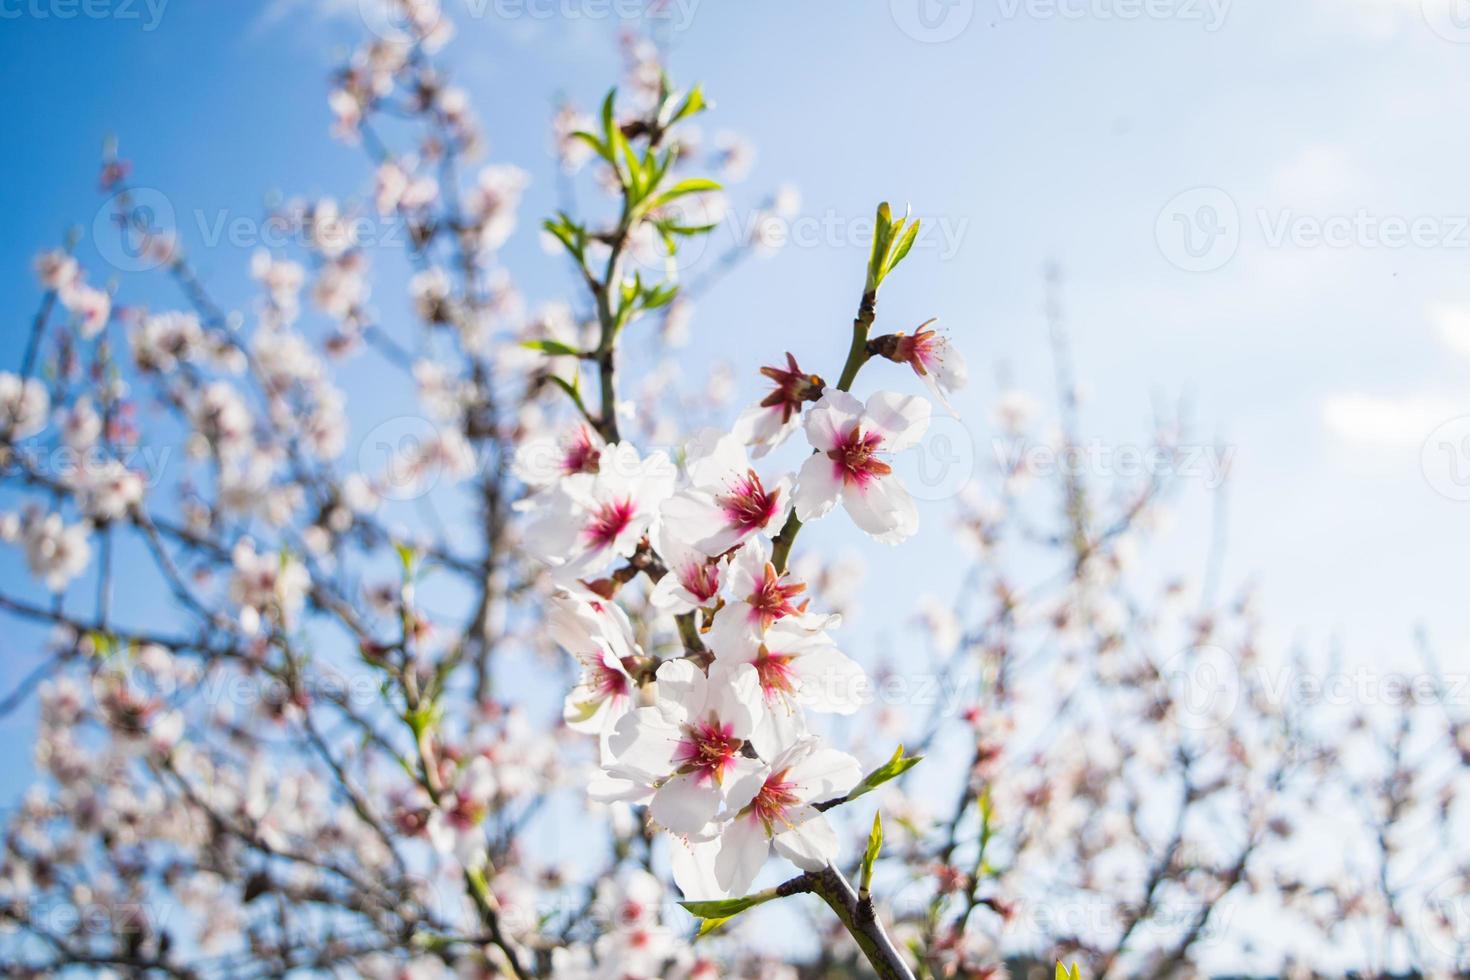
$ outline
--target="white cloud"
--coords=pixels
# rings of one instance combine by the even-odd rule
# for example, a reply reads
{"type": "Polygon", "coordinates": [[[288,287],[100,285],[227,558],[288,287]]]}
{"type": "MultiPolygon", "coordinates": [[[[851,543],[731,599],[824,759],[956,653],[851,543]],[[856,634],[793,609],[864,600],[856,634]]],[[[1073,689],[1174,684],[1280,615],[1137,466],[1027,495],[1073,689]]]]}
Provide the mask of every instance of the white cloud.
{"type": "Polygon", "coordinates": [[[1458,406],[1448,399],[1420,396],[1383,396],[1360,393],[1346,393],[1325,397],[1321,407],[1321,416],[1328,429],[1343,441],[1359,445],[1383,447],[1420,446],[1430,432],[1443,422],[1463,413],[1463,404],[1458,406]]]}
{"type": "Polygon", "coordinates": [[[1272,190],[1284,205],[1300,208],[1325,205],[1347,196],[1361,193],[1368,181],[1365,175],[1341,147],[1323,144],[1309,146],[1277,169],[1271,177],[1272,190]]]}
{"type": "Polygon", "coordinates": [[[1437,303],[1428,307],[1427,314],[1438,338],[1450,351],[1456,354],[1470,356],[1470,305],[1454,303],[1437,303]]]}

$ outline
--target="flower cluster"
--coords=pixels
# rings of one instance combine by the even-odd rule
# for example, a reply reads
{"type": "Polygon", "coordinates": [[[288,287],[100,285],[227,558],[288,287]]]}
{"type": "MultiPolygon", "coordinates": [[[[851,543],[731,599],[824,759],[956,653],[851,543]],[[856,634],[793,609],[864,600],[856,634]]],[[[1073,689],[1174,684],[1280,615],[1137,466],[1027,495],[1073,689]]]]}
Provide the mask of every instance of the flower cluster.
{"type": "MultiPolygon", "coordinates": [[[[663,453],[642,454],[628,442],[607,443],[585,422],[522,446],[516,465],[540,489],[525,503],[527,548],[549,566],[560,590],[549,617],[550,634],[578,661],[582,676],[564,704],[567,724],[598,736],[603,777],[591,788],[595,799],[646,805],[651,820],[675,837],[674,876],[687,898],[704,899],[739,895],[748,890],[772,849],[804,871],[820,871],[837,858],[838,838],[820,805],[837,803],[863,775],[854,756],[827,746],[808,725],[807,712],[851,714],[869,697],[867,676],[832,639],[842,617],[812,609],[806,588],[773,553],[774,542],[842,503],[857,526],[881,542],[900,543],[917,530],[917,510],[889,461],[918,440],[929,422],[929,405],[921,398],[880,391],[863,404],[844,391],[826,388],[803,414],[804,395],[786,407],[803,424],[811,453],[798,472],[762,472],[751,460],[746,443],[769,448],[768,427],[747,428],[742,436],[703,429],[681,447],[679,468],[663,453]],[[683,635],[682,654],[661,660],[643,652],[615,595],[641,571],[649,581],[649,603],[664,620],[664,631],[683,635]]],[[[793,386],[786,373],[769,369],[779,394],[793,386]]]]}

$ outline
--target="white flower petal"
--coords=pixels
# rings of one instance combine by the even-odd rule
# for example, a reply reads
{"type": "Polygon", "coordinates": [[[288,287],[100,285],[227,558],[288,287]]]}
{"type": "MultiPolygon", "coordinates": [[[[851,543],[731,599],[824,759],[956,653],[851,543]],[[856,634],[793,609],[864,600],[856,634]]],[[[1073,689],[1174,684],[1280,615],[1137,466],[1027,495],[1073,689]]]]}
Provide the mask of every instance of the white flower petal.
{"type": "Polygon", "coordinates": [[[917,443],[927,429],[931,420],[932,408],[928,401],[918,396],[904,395],[892,392],[877,392],[869,398],[865,410],[870,427],[882,435],[884,440],[882,451],[892,453],[900,452],[917,443]]]}
{"type": "Polygon", "coordinates": [[[844,505],[855,524],[882,543],[897,544],[912,536],[918,529],[917,508],[908,492],[894,476],[888,476],[871,480],[864,486],[852,484],[845,486],[842,494],[844,505]]]}
{"type": "Polygon", "coordinates": [[[804,522],[820,518],[829,512],[841,496],[843,483],[832,460],[820,453],[811,456],[803,464],[799,472],[796,488],[793,495],[793,505],[798,518],[804,522]]]}
{"type": "Polygon", "coordinates": [[[762,824],[753,814],[736,818],[721,836],[719,852],[715,864],[715,876],[719,885],[732,895],[746,895],[769,855],[770,843],[762,824]]]}
{"type": "Polygon", "coordinates": [[[655,791],[649,806],[649,813],[654,820],[674,833],[696,833],[718,813],[720,799],[717,787],[700,783],[696,773],[684,773],[675,776],[667,781],[655,791]]]}
{"type": "MultiPolygon", "coordinates": [[[[775,836],[772,843],[776,851],[805,871],[819,871],[837,858],[839,848],[836,834],[825,816],[815,811],[808,811],[812,814],[808,819],[800,820],[791,828],[775,836]]],[[[788,818],[796,816],[788,813],[788,818]]]]}

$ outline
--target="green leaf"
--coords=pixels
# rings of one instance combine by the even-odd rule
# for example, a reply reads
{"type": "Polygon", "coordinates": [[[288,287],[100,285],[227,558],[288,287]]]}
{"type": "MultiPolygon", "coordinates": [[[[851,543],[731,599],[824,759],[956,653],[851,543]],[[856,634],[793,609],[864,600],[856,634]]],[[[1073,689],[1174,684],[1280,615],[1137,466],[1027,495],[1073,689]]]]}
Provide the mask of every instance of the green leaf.
{"type": "Polygon", "coordinates": [[[655,223],[660,231],[670,235],[676,235],[690,237],[711,232],[718,227],[718,223],[702,225],[681,225],[671,221],[660,221],[655,223]]]}
{"type": "Polygon", "coordinates": [[[559,240],[576,259],[580,263],[585,263],[586,229],[575,222],[564,213],[559,212],[555,220],[548,220],[543,223],[543,228],[559,240]]]}
{"type": "Polygon", "coordinates": [[[394,542],[394,548],[401,565],[402,574],[406,577],[411,577],[417,555],[414,549],[408,544],[401,542],[394,542]]]}
{"type": "Polygon", "coordinates": [[[845,798],[849,801],[858,798],[907,771],[922,760],[923,756],[905,757],[903,745],[899,745],[890,760],[867,775],[845,798]]]}
{"type": "Polygon", "coordinates": [[[893,270],[910,251],[920,227],[920,221],[914,220],[899,239],[886,265],[884,272],[885,276],[893,270]]]}
{"type": "Polygon", "coordinates": [[[1070,968],[1065,968],[1059,959],[1056,963],[1055,974],[1055,980],[1081,980],[1080,967],[1074,962],[1070,968]]]}
{"type": "MultiPolygon", "coordinates": [[[[610,151],[613,145],[612,134],[615,128],[615,104],[616,88],[612,88],[606,95],[601,108],[601,120],[606,144],[610,151]]],[[[610,162],[612,155],[609,151],[608,155],[610,162]]]]}
{"type": "Polygon", "coordinates": [[[875,811],[873,823],[862,860],[860,884],[860,895],[865,896],[869,894],[871,885],[874,865],[879,855],[883,841],[883,833],[880,813],[875,811]]]}
{"type": "Polygon", "coordinates": [[[670,283],[652,287],[645,292],[641,301],[641,305],[644,310],[651,310],[661,308],[671,302],[677,293],[679,288],[678,284],[670,283]]]}
{"type": "Polygon", "coordinates": [[[882,278],[882,266],[887,254],[890,238],[891,210],[888,202],[881,202],[877,210],[870,252],[865,290],[869,292],[875,291],[882,278]]]}
{"type": "Polygon", "coordinates": [[[644,162],[640,160],[629,141],[623,137],[619,129],[618,134],[619,145],[628,169],[631,203],[637,204],[647,193],[648,188],[645,181],[644,168],[644,162]]]}
{"type": "Polygon", "coordinates": [[[920,225],[918,219],[910,222],[907,215],[897,220],[893,220],[890,206],[885,202],[879,205],[876,217],[865,290],[875,292],[890,272],[902,261],[914,244],[920,225]]]}
{"type": "Polygon", "coordinates": [[[738,898],[704,901],[685,901],[678,903],[692,914],[703,919],[721,920],[730,918],[740,913],[777,897],[775,889],[768,889],[761,892],[738,898]]]}
{"type": "Polygon", "coordinates": [[[569,356],[580,357],[584,353],[564,343],[552,340],[531,340],[522,342],[520,346],[527,349],[538,350],[553,356],[569,356]]]}
{"type": "Polygon", "coordinates": [[[608,145],[594,134],[586,131],[576,131],[571,134],[573,139],[579,139],[591,146],[601,159],[611,160],[611,153],[608,145]]]}
{"type": "Polygon", "coordinates": [[[701,85],[696,84],[690,91],[681,106],[673,116],[671,122],[676,122],[705,110],[708,106],[701,85]]]}
{"type": "Polygon", "coordinates": [[[584,415],[588,414],[581,396],[578,385],[554,374],[549,376],[549,380],[563,390],[573,401],[578,408],[584,415]]]}
{"type": "Polygon", "coordinates": [[[653,210],[666,205],[677,199],[691,194],[722,190],[722,185],[712,179],[704,178],[686,178],[664,191],[651,198],[647,203],[647,210],[653,210]]]}

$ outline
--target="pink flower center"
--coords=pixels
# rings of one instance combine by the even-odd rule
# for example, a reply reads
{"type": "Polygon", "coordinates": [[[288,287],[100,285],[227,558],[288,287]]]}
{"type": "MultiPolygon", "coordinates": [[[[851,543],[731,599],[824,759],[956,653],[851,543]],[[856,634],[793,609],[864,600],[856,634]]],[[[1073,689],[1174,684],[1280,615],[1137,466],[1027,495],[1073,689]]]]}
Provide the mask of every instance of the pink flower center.
{"type": "Polygon", "coordinates": [[[564,475],[571,475],[579,473],[598,473],[600,466],[600,450],[593,444],[591,435],[585,427],[579,427],[566,445],[561,467],[564,475]]]}
{"type": "Polygon", "coordinates": [[[794,415],[800,413],[803,401],[819,398],[822,390],[822,380],[814,375],[804,375],[794,357],[788,351],[786,355],[787,365],[785,369],[767,366],[760,369],[760,373],[776,383],[776,388],[759,403],[764,407],[776,409],[781,413],[783,426],[794,415]]]}
{"type": "Polygon", "coordinates": [[[805,611],[807,602],[797,606],[791,600],[806,589],[805,583],[781,584],[784,573],[778,575],[771,563],[766,562],[763,578],[746,600],[752,608],[751,617],[759,620],[761,631],[767,630],[774,621],[787,616],[799,615],[805,611]]]}
{"type": "Polygon", "coordinates": [[[592,684],[602,700],[625,696],[628,692],[628,676],[604,662],[599,662],[592,667],[592,684]]]}
{"type": "Polygon", "coordinates": [[[753,664],[756,669],[760,684],[768,700],[773,699],[782,694],[788,695],[795,692],[795,679],[791,665],[795,658],[792,654],[771,653],[763,644],[753,664]]]}
{"type": "Polygon", "coordinates": [[[585,531],[593,547],[599,549],[611,546],[616,540],[631,524],[635,511],[632,499],[624,498],[602,504],[594,511],[585,531]]]}
{"type": "Polygon", "coordinates": [[[719,590],[719,576],[717,566],[713,563],[701,561],[692,561],[685,564],[679,572],[679,583],[702,604],[714,598],[719,590]]]}
{"type": "Polygon", "coordinates": [[[477,799],[466,790],[457,790],[452,807],[448,809],[446,815],[452,826],[461,831],[471,830],[482,822],[488,810],[487,804],[477,799]]]}
{"type": "Polygon", "coordinates": [[[712,720],[685,725],[683,739],[675,750],[674,758],[680,772],[695,773],[697,782],[721,784],[726,772],[733,766],[744,741],[733,736],[732,726],[712,720]]]}
{"type": "Polygon", "coordinates": [[[778,510],[780,490],[766,492],[758,475],[753,469],[747,471],[746,475],[733,481],[729,488],[729,493],[716,498],[728,523],[733,527],[747,532],[763,528],[772,520],[778,510]]]}
{"type": "Polygon", "coordinates": [[[926,375],[936,362],[941,359],[941,354],[945,341],[937,332],[922,330],[917,331],[910,337],[900,336],[897,349],[899,360],[909,363],[918,375],[926,375]]]}
{"type": "Polygon", "coordinates": [[[769,775],[765,782],[750,805],[750,810],[762,823],[768,834],[772,833],[773,824],[788,824],[785,814],[791,809],[799,805],[800,801],[795,792],[795,784],[787,780],[787,769],[769,775]]]}
{"type": "Polygon", "coordinates": [[[876,458],[876,453],[882,448],[882,436],[875,432],[863,433],[857,424],[826,454],[834,463],[834,474],[845,483],[864,487],[875,478],[891,474],[891,466],[876,458]]]}

